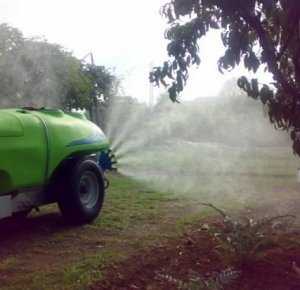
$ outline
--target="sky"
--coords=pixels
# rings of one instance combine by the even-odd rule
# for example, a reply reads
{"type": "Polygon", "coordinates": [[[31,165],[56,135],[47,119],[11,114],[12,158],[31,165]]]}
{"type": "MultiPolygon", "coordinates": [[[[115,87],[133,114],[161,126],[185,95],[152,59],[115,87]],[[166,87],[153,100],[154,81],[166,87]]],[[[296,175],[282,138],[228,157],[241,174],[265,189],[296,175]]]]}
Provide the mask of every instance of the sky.
{"type": "MultiPolygon", "coordinates": [[[[94,55],[96,64],[112,68],[115,73],[123,80],[123,94],[132,96],[140,101],[148,102],[151,89],[148,79],[151,66],[160,64],[167,59],[166,50],[167,41],[163,38],[167,24],[159,12],[160,8],[167,0],[42,0],[0,0],[0,20],[20,29],[26,37],[41,36],[51,42],[59,44],[73,52],[76,57],[82,58],[90,52],[94,55]]],[[[202,61],[200,68],[191,70],[189,82],[182,96],[183,101],[197,98],[217,95],[226,80],[244,73],[241,68],[224,75],[220,74],[217,69],[217,60],[222,54],[222,45],[218,33],[210,33],[200,44],[200,50],[202,61]]],[[[162,93],[161,89],[154,88],[155,99],[162,93]]]]}

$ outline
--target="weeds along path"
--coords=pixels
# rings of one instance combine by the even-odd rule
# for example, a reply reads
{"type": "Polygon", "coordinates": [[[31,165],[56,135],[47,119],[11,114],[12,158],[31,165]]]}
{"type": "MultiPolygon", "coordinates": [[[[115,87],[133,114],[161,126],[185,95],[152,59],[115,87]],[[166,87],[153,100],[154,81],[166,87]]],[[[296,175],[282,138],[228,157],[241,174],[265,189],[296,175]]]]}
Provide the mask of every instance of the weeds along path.
{"type": "MultiPolygon", "coordinates": [[[[215,208],[216,215],[203,217],[186,227],[184,232],[181,236],[163,243],[158,246],[153,246],[138,252],[123,261],[111,264],[101,279],[92,286],[91,290],[139,290],[192,289],[214,290],[218,289],[231,290],[264,290],[268,289],[277,290],[295,290],[300,289],[300,247],[299,240],[300,234],[299,223],[295,225],[289,223],[295,219],[290,215],[274,217],[275,212],[271,212],[270,208],[274,208],[275,204],[256,206],[251,211],[246,209],[230,212],[215,208]],[[271,214],[269,218],[264,218],[267,213],[271,214]]],[[[300,199],[289,200],[293,205],[290,213],[299,212],[300,206],[300,199]]]]}
{"type": "MultiPolygon", "coordinates": [[[[208,224],[199,224],[186,231],[184,235],[165,244],[142,251],[130,257],[125,261],[110,266],[104,277],[92,286],[90,290],[133,290],[138,289],[142,290],[153,289],[157,290],[174,289],[193,289],[214,290],[218,289],[231,290],[264,290],[268,289],[277,290],[295,290],[300,289],[300,275],[293,268],[293,262],[300,263],[300,245],[290,242],[291,237],[295,241],[299,240],[299,232],[288,236],[278,232],[275,239],[280,239],[281,244],[284,248],[274,246],[263,251],[263,258],[258,255],[249,257],[245,265],[238,267],[234,262],[236,255],[228,255],[226,248],[222,247],[203,226],[208,224]]],[[[219,219],[207,221],[211,226],[213,222],[217,228],[219,219]]]]}

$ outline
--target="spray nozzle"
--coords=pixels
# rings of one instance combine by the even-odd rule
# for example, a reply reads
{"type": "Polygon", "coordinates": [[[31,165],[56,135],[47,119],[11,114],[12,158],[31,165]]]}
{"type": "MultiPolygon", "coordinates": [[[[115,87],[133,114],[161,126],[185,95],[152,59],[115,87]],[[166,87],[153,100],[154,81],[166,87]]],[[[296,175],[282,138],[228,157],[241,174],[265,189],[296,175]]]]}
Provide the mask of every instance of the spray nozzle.
{"type": "Polygon", "coordinates": [[[105,171],[111,170],[112,171],[116,171],[117,169],[115,166],[117,163],[116,157],[112,150],[110,149],[103,151],[100,154],[98,162],[102,169],[105,171]]]}

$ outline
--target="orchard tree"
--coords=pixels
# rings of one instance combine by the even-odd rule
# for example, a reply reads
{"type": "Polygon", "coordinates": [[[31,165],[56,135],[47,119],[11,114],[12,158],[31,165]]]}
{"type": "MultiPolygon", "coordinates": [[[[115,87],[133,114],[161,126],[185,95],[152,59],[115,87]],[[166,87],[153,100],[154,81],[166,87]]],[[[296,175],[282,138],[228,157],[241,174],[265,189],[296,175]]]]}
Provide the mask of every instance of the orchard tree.
{"type": "Polygon", "coordinates": [[[23,82],[23,78],[19,72],[18,65],[15,63],[18,62],[19,56],[24,46],[24,39],[22,33],[18,29],[11,27],[6,24],[1,24],[0,27],[0,103],[7,105],[16,101],[19,97],[19,92],[23,82]]]}
{"type": "Polygon", "coordinates": [[[90,91],[85,108],[89,112],[91,119],[99,125],[104,128],[106,124],[106,113],[113,100],[113,98],[117,95],[120,83],[118,78],[106,67],[92,64],[84,64],[82,68],[82,75],[87,79],[90,84],[90,91]]]}
{"type": "Polygon", "coordinates": [[[0,24],[0,105],[5,107],[20,106],[35,106],[40,107],[44,106],[59,107],[67,110],[78,109],[85,109],[90,112],[91,118],[97,123],[103,125],[105,113],[110,102],[114,95],[116,95],[119,85],[119,80],[106,67],[86,64],[59,45],[51,43],[44,39],[38,38],[25,38],[20,30],[5,24],[0,24]]]}
{"type": "Polygon", "coordinates": [[[190,67],[201,63],[201,56],[198,41],[211,30],[220,30],[220,34],[224,47],[224,52],[218,60],[218,67],[221,72],[232,69],[241,63],[250,71],[256,73],[260,66],[273,75],[273,84],[263,84],[256,78],[250,80],[243,76],[239,77],[238,84],[250,97],[260,100],[267,108],[270,120],[276,127],[290,132],[293,143],[294,152],[300,156],[300,0],[172,0],[162,7],[162,14],[168,19],[169,25],[165,35],[169,43],[167,47],[169,58],[161,67],[154,68],[150,75],[150,80],[158,85],[162,84],[168,88],[170,98],[177,102],[178,94],[182,92],[187,81],[190,67]]]}
{"type": "Polygon", "coordinates": [[[19,62],[16,62],[18,70],[15,75],[15,79],[19,73],[24,77],[20,93],[25,100],[30,100],[37,106],[44,106],[61,107],[69,109],[80,106],[82,107],[89,95],[91,86],[88,80],[81,74],[81,61],[75,57],[69,52],[60,46],[55,44],[50,43],[42,39],[28,39],[24,41],[24,46],[19,58],[19,62]],[[72,94],[72,100],[69,98],[72,94]]]}
{"type": "Polygon", "coordinates": [[[17,29],[6,24],[0,24],[0,104],[5,107],[12,106],[43,106],[66,107],[71,108],[75,107],[83,106],[91,91],[92,85],[87,77],[82,76],[81,68],[82,66],[81,61],[76,58],[70,53],[58,45],[50,43],[43,39],[35,38],[28,39],[23,36],[22,32],[17,29]],[[72,94],[72,101],[68,98],[72,94]]]}

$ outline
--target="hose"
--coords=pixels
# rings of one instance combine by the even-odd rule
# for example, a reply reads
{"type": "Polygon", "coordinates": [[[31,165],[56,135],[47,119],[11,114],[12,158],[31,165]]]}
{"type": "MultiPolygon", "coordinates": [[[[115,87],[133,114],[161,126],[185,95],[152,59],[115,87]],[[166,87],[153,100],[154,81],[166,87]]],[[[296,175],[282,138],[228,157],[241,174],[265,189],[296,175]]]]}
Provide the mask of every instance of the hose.
{"type": "Polygon", "coordinates": [[[107,189],[109,189],[107,188],[111,185],[110,184],[109,180],[105,177],[104,178],[104,188],[107,189]]]}

